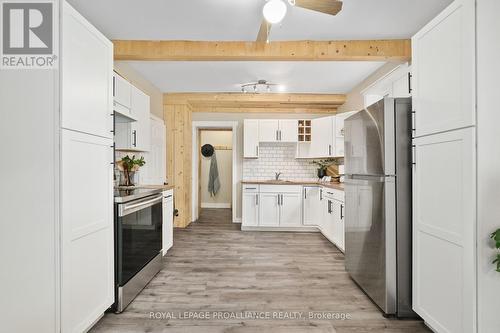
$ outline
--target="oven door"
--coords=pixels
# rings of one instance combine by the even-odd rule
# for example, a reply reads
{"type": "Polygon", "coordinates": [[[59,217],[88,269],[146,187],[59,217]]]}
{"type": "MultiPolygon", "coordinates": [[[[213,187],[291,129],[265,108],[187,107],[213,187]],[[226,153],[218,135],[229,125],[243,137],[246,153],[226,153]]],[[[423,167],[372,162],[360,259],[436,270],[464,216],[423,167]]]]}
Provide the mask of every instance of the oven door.
{"type": "Polygon", "coordinates": [[[115,229],[116,259],[116,282],[118,286],[123,286],[157,255],[162,249],[162,194],[160,194],[116,205],[116,216],[117,216],[115,229]]]}

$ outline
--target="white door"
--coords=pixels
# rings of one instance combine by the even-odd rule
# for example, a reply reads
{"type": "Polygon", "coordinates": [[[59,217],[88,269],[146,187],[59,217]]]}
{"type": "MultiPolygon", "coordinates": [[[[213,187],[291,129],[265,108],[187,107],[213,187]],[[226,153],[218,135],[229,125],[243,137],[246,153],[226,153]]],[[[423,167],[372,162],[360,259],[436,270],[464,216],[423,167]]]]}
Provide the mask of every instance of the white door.
{"type": "Polygon", "coordinates": [[[290,120],[280,120],[279,123],[279,141],[282,142],[297,142],[298,140],[298,120],[292,119],[290,120]]]}
{"type": "Polygon", "coordinates": [[[168,191],[164,191],[163,196],[163,211],[162,236],[162,240],[163,256],[165,256],[167,252],[173,245],[173,189],[168,191]]]}
{"type": "Polygon", "coordinates": [[[279,196],[278,193],[260,193],[259,198],[259,203],[258,207],[259,211],[259,226],[274,226],[279,227],[279,208],[280,208],[278,200],[279,196]]]}
{"type": "Polygon", "coordinates": [[[258,158],[259,154],[259,120],[249,119],[244,119],[244,158],[258,158]]]}
{"type": "Polygon", "coordinates": [[[420,136],[475,125],[475,9],[475,0],[456,0],[415,35],[412,40],[413,102],[413,108],[415,112],[416,136],[420,136]]]}
{"type": "Polygon", "coordinates": [[[131,140],[132,146],[131,148],[143,151],[149,151],[151,148],[151,136],[150,103],[150,97],[139,89],[133,86],[132,85],[131,94],[131,109],[132,115],[138,120],[131,123],[131,140]]]}
{"type": "Polygon", "coordinates": [[[413,173],[413,309],[438,332],[451,332],[464,333],[475,332],[475,259],[476,251],[474,238],[475,232],[475,131],[472,127],[419,138],[414,140],[414,149],[415,163],[413,173]]]}
{"type": "Polygon", "coordinates": [[[114,258],[113,223],[113,157],[112,140],[100,137],[67,130],[62,130],[61,181],[61,205],[62,209],[61,230],[61,316],[63,332],[83,332],[94,323],[114,301],[114,258]]]}
{"type": "Polygon", "coordinates": [[[306,226],[317,226],[319,223],[318,218],[319,220],[320,200],[320,187],[303,187],[303,224],[306,226]]]}
{"type": "Polygon", "coordinates": [[[262,142],[277,142],[279,138],[278,135],[279,135],[278,130],[279,132],[279,120],[261,120],[263,119],[259,120],[259,141],[262,142]]]}
{"type": "Polygon", "coordinates": [[[300,192],[298,193],[285,193],[281,194],[280,217],[280,226],[285,227],[298,227],[302,225],[302,196],[300,192]]]}
{"type": "Polygon", "coordinates": [[[244,191],[242,195],[242,226],[257,226],[259,223],[259,193],[256,191],[244,191]]]}
{"type": "Polygon", "coordinates": [[[113,85],[113,44],[72,8],[65,4],[63,12],[62,27],[62,48],[63,58],[61,62],[62,70],[61,94],[62,106],[62,127],[64,128],[109,138],[113,137],[113,110],[113,85]]]}

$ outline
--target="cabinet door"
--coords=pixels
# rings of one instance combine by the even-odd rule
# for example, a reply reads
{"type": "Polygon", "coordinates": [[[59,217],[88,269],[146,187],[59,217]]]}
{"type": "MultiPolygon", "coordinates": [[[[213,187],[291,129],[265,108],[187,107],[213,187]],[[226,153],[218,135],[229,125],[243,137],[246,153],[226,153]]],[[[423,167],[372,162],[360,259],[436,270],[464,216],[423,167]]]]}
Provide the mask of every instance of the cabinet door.
{"type": "Polygon", "coordinates": [[[278,140],[279,121],[277,120],[259,120],[259,141],[262,142],[277,142],[278,140]]]}
{"type": "Polygon", "coordinates": [[[131,90],[132,86],[129,81],[128,81],[117,73],[114,73],[113,80],[113,89],[114,105],[119,108],[119,112],[123,113],[130,116],[131,110],[130,112],[131,104],[131,90]]]}
{"type": "Polygon", "coordinates": [[[278,200],[279,195],[276,193],[259,193],[259,203],[258,207],[259,211],[259,226],[279,226],[279,208],[280,208],[278,200]]]}
{"type": "Polygon", "coordinates": [[[320,187],[304,187],[303,192],[303,224],[307,226],[314,226],[319,225],[320,209],[320,187]]]}
{"type": "Polygon", "coordinates": [[[415,116],[416,137],[475,125],[475,0],[456,0],[415,35],[412,39],[413,104],[415,116]]]}
{"type": "Polygon", "coordinates": [[[293,119],[291,120],[280,120],[279,123],[279,141],[282,142],[297,142],[298,140],[298,120],[293,119]]]}
{"type": "Polygon", "coordinates": [[[164,195],[163,202],[163,213],[162,234],[162,240],[163,256],[165,256],[167,252],[173,245],[173,190],[169,190],[164,192],[163,197],[164,195]]]}
{"type": "MultiPolygon", "coordinates": [[[[166,177],[165,173],[166,167],[166,132],[163,120],[155,118],[151,118],[151,147],[150,151],[143,154],[146,161],[145,165],[141,167],[139,183],[142,184],[164,184],[166,177]]],[[[115,141],[116,143],[116,136],[115,141]]]]}
{"type": "Polygon", "coordinates": [[[297,227],[302,225],[302,197],[301,193],[281,193],[280,218],[280,226],[287,227],[297,227]]]}
{"type": "Polygon", "coordinates": [[[474,324],[475,302],[475,198],[475,132],[473,127],[419,138],[414,141],[415,149],[414,153],[415,163],[413,172],[413,309],[438,332],[475,332],[474,324]]]}
{"type": "Polygon", "coordinates": [[[258,158],[259,154],[259,120],[255,120],[245,119],[244,122],[244,158],[258,158]]]}
{"type": "Polygon", "coordinates": [[[410,88],[411,84],[410,81],[411,77],[409,72],[406,72],[402,75],[401,75],[397,78],[395,80],[392,84],[392,96],[390,97],[396,98],[400,98],[411,97],[411,93],[410,88]]]}
{"type": "Polygon", "coordinates": [[[312,120],[312,137],[311,148],[313,157],[327,157],[332,156],[334,148],[333,144],[333,132],[332,117],[324,117],[320,118],[316,118],[312,120]]]}
{"type": "Polygon", "coordinates": [[[342,251],[344,251],[344,229],[343,216],[344,212],[343,203],[337,200],[332,200],[332,206],[331,210],[332,220],[331,218],[332,224],[332,240],[338,248],[342,251]]]}
{"type": "Polygon", "coordinates": [[[114,263],[113,218],[113,160],[112,140],[68,130],[62,130],[61,167],[61,206],[62,210],[61,223],[61,319],[63,332],[82,332],[87,330],[104,312],[114,301],[114,263]]]}
{"type": "Polygon", "coordinates": [[[255,191],[244,191],[242,197],[242,226],[257,226],[259,223],[259,193],[255,191]]]}
{"type": "Polygon", "coordinates": [[[62,127],[68,129],[109,138],[112,138],[113,122],[112,112],[113,108],[112,92],[113,68],[113,44],[70,6],[66,5],[63,12],[62,29],[62,52],[64,56],[61,64],[62,68],[61,97],[62,103],[61,107],[62,127]]]}
{"type": "Polygon", "coordinates": [[[132,115],[138,120],[131,123],[131,138],[132,148],[143,151],[149,151],[151,148],[151,131],[150,108],[150,97],[137,88],[132,86],[131,99],[131,109],[132,115]]]}
{"type": "Polygon", "coordinates": [[[331,242],[334,242],[334,219],[333,208],[334,210],[333,203],[333,199],[327,197],[327,198],[324,199],[324,204],[323,208],[324,210],[323,215],[324,213],[324,219],[322,228],[322,232],[325,237],[331,242]]]}

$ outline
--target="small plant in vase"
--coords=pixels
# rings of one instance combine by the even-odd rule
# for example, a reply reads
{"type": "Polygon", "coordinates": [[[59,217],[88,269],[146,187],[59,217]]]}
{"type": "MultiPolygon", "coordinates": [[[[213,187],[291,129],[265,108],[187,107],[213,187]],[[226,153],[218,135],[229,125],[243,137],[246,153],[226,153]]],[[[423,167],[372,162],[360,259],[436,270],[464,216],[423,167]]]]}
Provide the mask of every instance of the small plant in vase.
{"type": "MultiPolygon", "coordinates": [[[[495,248],[498,250],[500,250],[500,229],[498,229],[490,235],[490,237],[495,243],[495,248]]],[[[497,253],[493,262],[491,263],[496,264],[496,271],[499,272],[500,272],[500,252],[497,252],[497,253]]]]}
{"type": "Polygon", "coordinates": [[[121,171],[123,175],[123,179],[120,179],[120,185],[125,186],[134,186],[133,180],[135,172],[146,163],[143,157],[136,159],[134,154],[132,157],[127,155],[117,162],[117,168],[121,171]]]}
{"type": "Polygon", "coordinates": [[[333,158],[327,158],[329,159],[315,160],[310,163],[317,165],[318,166],[317,173],[318,178],[321,179],[327,175],[327,168],[332,165],[336,164],[336,160],[333,158]]]}

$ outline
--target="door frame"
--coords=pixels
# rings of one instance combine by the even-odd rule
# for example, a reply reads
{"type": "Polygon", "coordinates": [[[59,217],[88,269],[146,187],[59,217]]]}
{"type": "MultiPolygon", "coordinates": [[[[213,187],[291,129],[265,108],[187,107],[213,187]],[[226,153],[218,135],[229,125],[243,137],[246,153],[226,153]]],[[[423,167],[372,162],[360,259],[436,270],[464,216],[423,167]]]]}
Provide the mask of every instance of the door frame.
{"type": "Polygon", "coordinates": [[[199,167],[200,163],[199,152],[200,148],[199,137],[200,130],[212,130],[216,129],[227,130],[232,130],[232,223],[242,223],[239,219],[238,221],[236,209],[237,205],[238,183],[238,178],[240,167],[240,163],[238,158],[239,154],[238,137],[238,121],[192,121],[192,162],[193,160],[191,173],[192,177],[192,194],[191,198],[192,222],[195,222],[199,217],[199,207],[198,203],[199,199],[199,167]]]}

